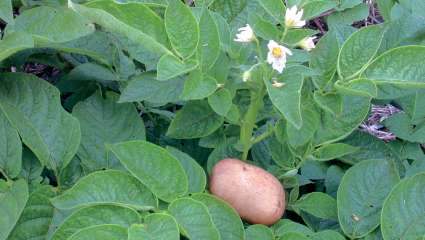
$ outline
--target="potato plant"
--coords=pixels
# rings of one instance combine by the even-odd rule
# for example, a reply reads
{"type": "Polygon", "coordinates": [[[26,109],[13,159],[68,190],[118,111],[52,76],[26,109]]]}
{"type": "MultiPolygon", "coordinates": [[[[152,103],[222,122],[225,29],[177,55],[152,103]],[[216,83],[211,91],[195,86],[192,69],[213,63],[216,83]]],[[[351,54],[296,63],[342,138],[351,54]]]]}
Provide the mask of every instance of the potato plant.
{"type": "Polygon", "coordinates": [[[335,240],[352,239],[375,240],[416,240],[425,238],[425,125],[425,2],[421,0],[111,0],[0,0],[0,240],[154,240],[335,240]],[[240,163],[228,167],[219,161],[227,158],[240,159],[240,163]],[[265,218],[276,202],[285,204],[270,218],[265,218]],[[224,176],[220,181],[211,177],[214,168],[214,176],[224,176]]]}

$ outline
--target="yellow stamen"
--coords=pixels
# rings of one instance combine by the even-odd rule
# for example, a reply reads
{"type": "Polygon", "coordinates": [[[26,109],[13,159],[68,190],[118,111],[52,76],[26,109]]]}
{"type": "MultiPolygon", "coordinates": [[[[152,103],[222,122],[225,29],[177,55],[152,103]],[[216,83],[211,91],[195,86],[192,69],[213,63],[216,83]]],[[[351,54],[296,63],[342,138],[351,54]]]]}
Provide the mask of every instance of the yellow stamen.
{"type": "Polygon", "coordinates": [[[278,47],[276,47],[272,49],[272,55],[276,58],[281,58],[283,54],[282,49],[278,47]]]}

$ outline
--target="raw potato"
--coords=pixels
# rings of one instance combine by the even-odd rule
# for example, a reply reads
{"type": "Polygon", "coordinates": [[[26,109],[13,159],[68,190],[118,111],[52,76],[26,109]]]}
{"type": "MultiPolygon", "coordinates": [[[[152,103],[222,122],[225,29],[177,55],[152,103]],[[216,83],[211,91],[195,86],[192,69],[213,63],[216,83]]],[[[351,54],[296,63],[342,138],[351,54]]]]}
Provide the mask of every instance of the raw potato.
{"type": "Polygon", "coordinates": [[[236,159],[223,159],[213,167],[210,179],[210,189],[211,193],[228,202],[239,214],[243,219],[253,224],[260,224],[271,225],[281,218],[285,209],[285,193],[282,184],[271,174],[260,168],[236,159]]]}

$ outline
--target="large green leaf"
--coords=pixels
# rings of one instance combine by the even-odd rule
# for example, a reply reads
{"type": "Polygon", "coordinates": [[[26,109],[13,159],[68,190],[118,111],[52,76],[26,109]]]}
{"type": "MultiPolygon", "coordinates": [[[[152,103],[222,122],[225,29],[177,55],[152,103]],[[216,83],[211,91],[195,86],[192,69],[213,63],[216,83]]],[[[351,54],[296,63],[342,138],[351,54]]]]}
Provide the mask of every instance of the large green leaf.
{"type": "Polygon", "coordinates": [[[342,111],[340,115],[336,116],[326,111],[322,111],[321,115],[321,119],[319,128],[316,133],[315,138],[315,143],[319,145],[336,141],[343,138],[347,136],[355,130],[361,123],[366,117],[369,111],[370,103],[370,98],[363,97],[349,96],[342,96],[342,111]]]}
{"type": "Polygon", "coordinates": [[[146,231],[153,236],[152,240],[176,240],[180,239],[179,229],[176,220],[171,215],[164,213],[155,213],[147,216],[144,220],[146,231]]]}
{"type": "Polygon", "coordinates": [[[207,181],[205,172],[203,168],[189,155],[175,148],[171,147],[166,147],[167,151],[171,154],[177,159],[178,159],[185,171],[188,178],[189,187],[188,190],[189,193],[203,192],[205,190],[206,184],[207,181]]]}
{"type": "Polygon", "coordinates": [[[150,72],[146,72],[139,75],[130,80],[127,85],[122,91],[120,97],[119,102],[129,102],[146,101],[154,103],[159,103],[164,104],[170,102],[177,102],[183,90],[185,78],[181,77],[175,78],[165,81],[158,81],[156,78],[156,74],[150,72]]]}
{"type": "Polygon", "coordinates": [[[198,138],[210,135],[221,126],[224,120],[222,116],[217,115],[211,108],[206,101],[191,101],[186,104],[180,111],[178,111],[175,118],[171,123],[168,129],[167,134],[168,136],[179,139],[183,139],[198,138]]]}
{"type": "Polygon", "coordinates": [[[228,89],[224,88],[218,90],[210,96],[208,98],[208,102],[212,109],[218,114],[222,116],[226,116],[229,112],[232,106],[232,97],[231,93],[228,89]]]}
{"type": "Polygon", "coordinates": [[[0,42],[0,61],[1,61],[18,52],[22,50],[27,49],[34,47],[34,42],[32,36],[28,34],[21,32],[14,32],[10,34],[7,34],[0,42]]]}
{"type": "Polygon", "coordinates": [[[75,12],[67,8],[54,8],[46,6],[41,6],[24,11],[15,19],[15,23],[12,27],[14,31],[22,31],[33,35],[34,39],[42,43],[49,42],[64,42],[73,40],[84,36],[94,32],[95,28],[93,24],[91,24],[85,19],[75,12]],[[66,28],[66,32],[62,30],[66,28]]]}
{"type": "Polygon", "coordinates": [[[378,227],[380,220],[380,215],[382,206],[385,199],[391,190],[393,186],[397,184],[399,180],[399,176],[394,164],[390,161],[380,160],[368,160],[358,163],[347,171],[342,179],[337,193],[338,215],[339,221],[342,229],[346,235],[352,238],[364,237],[378,227]]]}
{"type": "Polygon", "coordinates": [[[286,9],[286,8],[282,1],[278,0],[257,0],[260,4],[271,17],[273,17],[274,21],[281,23],[284,21],[284,16],[286,9]]]}
{"type": "Polygon", "coordinates": [[[217,24],[212,16],[210,11],[206,8],[204,8],[201,16],[199,22],[200,36],[200,40],[198,46],[198,56],[202,69],[207,70],[211,68],[217,60],[219,56],[220,50],[220,38],[217,24]]]}
{"type": "Polygon", "coordinates": [[[179,240],[180,238],[179,230],[178,225],[175,219],[171,216],[165,213],[154,213],[149,215],[145,217],[144,225],[139,224],[135,224],[130,227],[129,232],[129,240],[138,240],[142,239],[151,240],[179,240]]]}
{"type": "Polygon", "coordinates": [[[273,233],[271,229],[263,225],[258,225],[260,224],[256,225],[250,225],[246,230],[246,240],[255,240],[259,239],[268,240],[273,240],[274,238],[273,233]]]}
{"type": "Polygon", "coordinates": [[[303,85],[303,75],[295,75],[283,74],[278,77],[279,81],[285,85],[280,87],[276,87],[272,85],[269,80],[264,79],[266,84],[268,93],[271,100],[274,105],[283,115],[288,121],[298,129],[303,125],[301,114],[301,89],[303,85]]]}
{"type": "Polygon", "coordinates": [[[307,3],[303,4],[302,9],[304,10],[303,19],[304,19],[308,20],[318,16],[323,13],[335,7],[336,7],[336,2],[331,0],[313,0],[309,1],[303,1],[307,3]]]}
{"type": "Polygon", "coordinates": [[[213,220],[208,210],[207,206],[200,202],[189,198],[181,198],[174,201],[169,205],[168,210],[176,219],[180,227],[188,238],[192,240],[219,240],[220,236],[219,232],[213,222],[213,220]]]}
{"type": "Polygon", "coordinates": [[[394,188],[384,203],[381,219],[381,228],[382,234],[385,240],[389,240],[404,239],[408,240],[412,239],[422,239],[425,235],[425,173],[421,173],[414,176],[403,180],[398,184],[394,188]]]}
{"type": "Polygon", "coordinates": [[[183,3],[177,0],[171,0],[165,12],[165,25],[168,36],[172,46],[179,56],[185,59],[188,58],[194,54],[197,48],[199,40],[199,28],[196,19],[192,13],[189,7],[183,3]]]}
{"type": "Polygon", "coordinates": [[[197,62],[191,59],[188,60],[184,62],[175,56],[174,55],[166,54],[161,57],[157,65],[157,79],[161,81],[169,80],[189,72],[197,68],[198,64],[197,62]]]}
{"type": "Polygon", "coordinates": [[[86,207],[78,210],[73,213],[68,217],[64,221],[55,232],[51,240],[65,240],[77,232],[84,228],[100,225],[109,224],[113,224],[118,225],[125,228],[129,227],[133,224],[140,223],[141,221],[139,214],[134,210],[130,208],[118,206],[110,205],[98,205],[96,206],[86,207]]]}
{"type": "Polygon", "coordinates": [[[217,88],[217,81],[213,77],[203,74],[200,70],[196,70],[191,72],[188,76],[186,80],[181,98],[185,100],[198,100],[203,99],[209,96],[214,93],[217,88]]]}
{"type": "Polygon", "coordinates": [[[0,112],[0,172],[4,174],[10,178],[15,178],[19,174],[21,170],[22,160],[22,144],[17,131],[11,125],[4,114],[4,113],[0,112]]]}
{"type": "Polygon", "coordinates": [[[356,32],[349,37],[342,46],[339,54],[338,61],[338,72],[340,76],[346,79],[351,78],[361,72],[373,58],[377,52],[380,46],[384,32],[382,26],[375,25],[373,26],[365,27],[356,32]]]}
{"type": "Polygon", "coordinates": [[[330,230],[326,230],[324,231],[318,232],[311,236],[311,240],[345,240],[346,238],[344,237],[339,233],[335,231],[330,230]]]}
{"type": "Polygon", "coordinates": [[[315,160],[322,161],[326,161],[336,159],[343,156],[357,152],[360,149],[347,144],[341,143],[332,143],[334,144],[329,144],[322,146],[314,151],[312,155],[314,159],[315,160]]]}
{"type": "Polygon", "coordinates": [[[103,10],[99,9],[86,7],[82,5],[76,4],[69,1],[69,6],[75,11],[87,18],[92,22],[97,24],[101,26],[108,31],[119,35],[126,38],[129,42],[133,44],[137,47],[142,49],[156,56],[159,56],[165,54],[172,54],[165,46],[157,41],[149,35],[133,27],[132,27],[116,18],[111,14],[103,10]]]}
{"type": "Polygon", "coordinates": [[[72,209],[80,207],[101,204],[113,204],[123,206],[127,206],[143,210],[156,208],[158,204],[157,200],[153,195],[139,180],[127,173],[115,170],[107,170],[92,173],[82,178],[71,188],[59,196],[51,200],[55,207],[61,209],[72,209]]]}
{"type": "Polygon", "coordinates": [[[214,224],[218,230],[220,235],[220,239],[237,240],[245,238],[245,234],[243,225],[241,220],[238,214],[229,204],[218,198],[211,195],[204,193],[192,195],[192,198],[196,200],[201,202],[206,205],[211,216],[214,224]]]}
{"type": "Polygon", "coordinates": [[[32,75],[13,73],[9,73],[0,75],[0,108],[5,114],[11,123],[18,131],[23,141],[35,154],[42,164],[57,172],[64,168],[69,163],[79,147],[81,134],[78,120],[65,111],[60,104],[60,94],[58,90],[47,82],[32,75]]]}
{"type": "Polygon", "coordinates": [[[70,240],[127,240],[128,236],[128,233],[127,228],[122,227],[122,226],[110,224],[107,224],[103,225],[99,225],[85,228],[77,232],[67,239],[70,240]]]}
{"type": "Polygon", "coordinates": [[[301,197],[298,201],[293,204],[294,209],[295,209],[299,212],[301,210],[313,215],[319,218],[337,220],[338,216],[337,215],[337,204],[336,200],[332,197],[324,193],[318,192],[312,192],[301,197]]]}
{"type": "Polygon", "coordinates": [[[384,122],[386,127],[399,138],[407,141],[414,142],[425,143],[425,126],[420,122],[417,124],[411,121],[410,117],[404,113],[398,113],[393,115],[384,122]]]}
{"type": "Polygon", "coordinates": [[[49,229],[50,224],[53,216],[54,209],[49,200],[51,198],[57,195],[52,186],[46,185],[37,185],[34,190],[30,193],[29,198],[23,211],[21,216],[14,229],[11,233],[8,239],[13,240],[44,239],[49,229]]]}
{"type": "Polygon", "coordinates": [[[1,19],[5,22],[11,24],[13,24],[13,15],[12,0],[3,0],[5,1],[0,2],[0,19],[1,19]]]}
{"type": "Polygon", "coordinates": [[[321,89],[325,88],[327,84],[331,81],[335,74],[337,67],[337,62],[339,51],[339,44],[337,38],[333,32],[329,32],[324,36],[323,36],[317,44],[315,49],[312,50],[309,65],[312,69],[319,71],[320,74],[317,76],[313,76],[312,78],[315,84],[321,89]]]}
{"type": "Polygon", "coordinates": [[[4,240],[8,239],[8,236],[13,229],[23,211],[29,196],[27,183],[22,179],[15,182],[5,182],[2,180],[0,180],[0,215],[2,216],[0,219],[0,240],[4,240]]]}
{"type": "Polygon", "coordinates": [[[109,154],[105,145],[131,140],[145,140],[145,130],[143,121],[138,114],[133,104],[127,103],[116,103],[118,99],[118,95],[111,92],[107,92],[105,98],[102,97],[100,91],[96,93],[84,101],[78,103],[73,109],[73,114],[80,122],[82,135],[80,148],[77,154],[85,168],[89,172],[103,169],[116,168],[120,166],[119,161],[113,155],[109,154]]]}
{"type": "Polygon", "coordinates": [[[112,145],[111,150],[125,167],[128,170],[144,184],[160,199],[167,202],[170,202],[176,198],[186,194],[188,190],[188,178],[180,162],[166,150],[154,144],[144,141],[129,141],[112,145]]]}
{"type": "Polygon", "coordinates": [[[366,69],[362,74],[365,78],[372,80],[378,84],[392,84],[404,86],[411,86],[424,87],[425,79],[425,68],[423,68],[421,63],[425,61],[425,46],[405,46],[392,49],[384,53],[375,59],[366,69]]]}
{"type": "Polygon", "coordinates": [[[101,9],[107,12],[120,21],[136,29],[137,29],[153,38],[157,41],[167,47],[168,43],[167,36],[163,19],[159,16],[151,9],[145,4],[137,2],[119,3],[112,0],[101,0],[99,1],[92,1],[85,5],[85,6],[93,8],[101,9]]]}
{"type": "Polygon", "coordinates": [[[320,115],[316,108],[307,102],[302,102],[301,112],[302,116],[303,124],[298,130],[292,123],[287,122],[286,127],[286,133],[288,137],[288,142],[291,146],[298,147],[304,145],[310,141],[313,137],[315,133],[319,126],[320,119],[319,118],[320,115]]]}

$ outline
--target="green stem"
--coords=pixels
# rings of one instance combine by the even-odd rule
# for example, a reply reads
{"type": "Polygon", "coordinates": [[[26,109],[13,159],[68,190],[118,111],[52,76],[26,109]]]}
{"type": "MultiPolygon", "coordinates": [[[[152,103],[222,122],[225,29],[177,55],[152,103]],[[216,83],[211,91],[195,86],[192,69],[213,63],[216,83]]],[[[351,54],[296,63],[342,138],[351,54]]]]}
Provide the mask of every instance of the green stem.
{"type": "Polygon", "coordinates": [[[285,39],[288,32],[288,28],[286,27],[285,26],[284,31],[280,40],[281,43],[283,43],[284,39],[285,39]]]}
{"type": "Polygon", "coordinates": [[[265,92],[263,84],[258,91],[254,90],[255,89],[251,90],[251,97],[250,104],[248,110],[243,119],[241,129],[240,136],[240,140],[243,146],[242,160],[247,160],[248,154],[253,144],[252,137],[256,121],[259,111],[263,106],[263,99],[265,92]]]}

